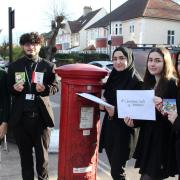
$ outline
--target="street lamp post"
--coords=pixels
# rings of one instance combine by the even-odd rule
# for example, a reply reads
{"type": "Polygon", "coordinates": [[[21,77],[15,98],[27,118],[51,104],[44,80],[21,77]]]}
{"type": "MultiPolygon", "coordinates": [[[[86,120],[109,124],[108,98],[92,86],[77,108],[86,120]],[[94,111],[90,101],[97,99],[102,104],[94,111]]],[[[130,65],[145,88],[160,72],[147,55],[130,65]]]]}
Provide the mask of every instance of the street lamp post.
{"type": "Polygon", "coordinates": [[[12,62],[13,58],[12,57],[12,29],[13,29],[15,24],[14,23],[14,17],[15,11],[11,9],[13,8],[9,7],[8,9],[8,13],[9,17],[8,16],[9,20],[9,62],[12,62]]]}
{"type": "Polygon", "coordinates": [[[109,20],[109,54],[111,60],[111,46],[112,42],[111,35],[111,0],[110,1],[110,7],[109,20]]]}

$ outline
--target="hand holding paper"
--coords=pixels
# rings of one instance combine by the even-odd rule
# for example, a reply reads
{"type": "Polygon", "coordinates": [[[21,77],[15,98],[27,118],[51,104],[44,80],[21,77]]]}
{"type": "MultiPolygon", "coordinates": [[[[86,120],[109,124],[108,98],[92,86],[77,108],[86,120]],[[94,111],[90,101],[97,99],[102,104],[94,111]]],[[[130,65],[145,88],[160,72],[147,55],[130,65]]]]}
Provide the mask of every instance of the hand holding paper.
{"type": "Polygon", "coordinates": [[[112,117],[114,116],[114,110],[115,110],[113,106],[111,107],[109,107],[105,106],[105,108],[111,118],[112,117]]]}
{"type": "Polygon", "coordinates": [[[43,92],[45,90],[45,86],[42,84],[37,83],[36,86],[36,91],[39,92],[43,92]]]}
{"type": "Polygon", "coordinates": [[[16,91],[21,92],[23,91],[24,87],[24,82],[22,81],[18,81],[20,82],[15,83],[13,86],[16,91]]]}

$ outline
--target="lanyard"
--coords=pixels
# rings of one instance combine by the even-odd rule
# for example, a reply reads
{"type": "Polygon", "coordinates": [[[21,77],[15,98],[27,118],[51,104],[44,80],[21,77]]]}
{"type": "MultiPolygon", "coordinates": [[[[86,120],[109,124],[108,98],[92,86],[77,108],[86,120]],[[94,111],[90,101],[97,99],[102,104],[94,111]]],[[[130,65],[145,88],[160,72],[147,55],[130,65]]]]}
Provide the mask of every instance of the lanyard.
{"type": "MultiPolygon", "coordinates": [[[[27,68],[25,66],[25,72],[27,79],[30,90],[30,94],[31,92],[31,87],[32,79],[31,77],[31,82],[29,76],[27,72],[27,68]]],[[[32,77],[35,73],[37,68],[38,62],[35,67],[33,72],[32,73],[32,77]]]]}

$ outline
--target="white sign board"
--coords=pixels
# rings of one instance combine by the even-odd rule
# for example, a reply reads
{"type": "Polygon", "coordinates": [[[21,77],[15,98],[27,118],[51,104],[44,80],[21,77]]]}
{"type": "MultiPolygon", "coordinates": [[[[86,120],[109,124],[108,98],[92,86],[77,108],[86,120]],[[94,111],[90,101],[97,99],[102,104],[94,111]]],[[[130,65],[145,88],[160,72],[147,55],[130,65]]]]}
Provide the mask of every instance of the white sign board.
{"type": "Polygon", "coordinates": [[[93,128],[93,123],[94,111],[94,107],[81,107],[80,118],[80,129],[84,129],[93,128]]]}
{"type": "Polygon", "coordinates": [[[154,90],[117,90],[117,98],[118,114],[118,118],[122,118],[129,117],[132,119],[143,120],[155,120],[155,105],[153,101],[154,96],[154,90]]]}

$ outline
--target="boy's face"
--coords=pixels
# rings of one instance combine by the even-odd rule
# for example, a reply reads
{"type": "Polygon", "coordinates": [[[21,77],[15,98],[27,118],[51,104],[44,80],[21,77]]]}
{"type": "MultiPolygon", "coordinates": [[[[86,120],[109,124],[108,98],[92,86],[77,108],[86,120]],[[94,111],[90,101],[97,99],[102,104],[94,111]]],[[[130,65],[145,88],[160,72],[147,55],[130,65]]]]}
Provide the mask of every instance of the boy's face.
{"type": "Polygon", "coordinates": [[[25,44],[21,46],[24,51],[26,55],[34,57],[35,56],[37,56],[40,50],[41,46],[40,44],[32,43],[25,43],[25,44]]]}

